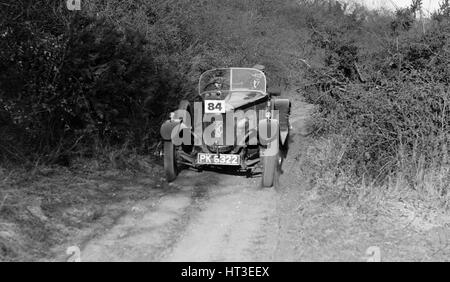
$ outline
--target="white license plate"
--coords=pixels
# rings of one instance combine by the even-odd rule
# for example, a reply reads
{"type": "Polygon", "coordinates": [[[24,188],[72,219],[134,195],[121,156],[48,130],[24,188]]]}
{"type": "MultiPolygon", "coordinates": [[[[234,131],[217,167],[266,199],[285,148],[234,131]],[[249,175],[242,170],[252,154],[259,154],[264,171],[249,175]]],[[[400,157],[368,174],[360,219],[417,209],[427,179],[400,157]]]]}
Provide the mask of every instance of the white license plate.
{"type": "Polygon", "coordinates": [[[225,101],[221,100],[205,100],[204,105],[204,109],[205,113],[216,113],[214,114],[225,113],[226,111],[225,105],[225,101]]]}
{"type": "Polygon", "coordinates": [[[232,154],[218,154],[202,153],[198,153],[197,158],[197,164],[219,165],[240,165],[240,155],[232,154]]]}

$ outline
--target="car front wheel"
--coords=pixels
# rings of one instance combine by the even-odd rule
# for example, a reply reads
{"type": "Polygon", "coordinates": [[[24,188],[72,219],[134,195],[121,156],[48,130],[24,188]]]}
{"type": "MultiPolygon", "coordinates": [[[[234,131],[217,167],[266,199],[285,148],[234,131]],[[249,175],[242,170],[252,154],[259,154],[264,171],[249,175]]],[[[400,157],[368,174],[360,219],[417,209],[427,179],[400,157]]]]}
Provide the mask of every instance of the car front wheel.
{"type": "Polygon", "coordinates": [[[165,141],[164,144],[164,168],[166,176],[166,181],[171,182],[176,179],[178,172],[176,160],[176,154],[175,147],[171,141],[165,141]]]}
{"type": "Polygon", "coordinates": [[[280,158],[280,154],[278,146],[272,150],[271,150],[270,154],[267,153],[266,149],[262,149],[261,159],[262,167],[262,187],[270,187],[275,186],[278,180],[279,172],[280,158]]]}

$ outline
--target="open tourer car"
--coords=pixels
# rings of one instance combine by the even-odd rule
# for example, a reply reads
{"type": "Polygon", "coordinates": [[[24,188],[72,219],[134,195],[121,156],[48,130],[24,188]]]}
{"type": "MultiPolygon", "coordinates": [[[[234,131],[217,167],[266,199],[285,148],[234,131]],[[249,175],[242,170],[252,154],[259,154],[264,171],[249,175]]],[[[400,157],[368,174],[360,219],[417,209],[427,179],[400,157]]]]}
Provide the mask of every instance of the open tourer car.
{"type": "Polygon", "coordinates": [[[200,77],[198,88],[198,99],[191,102],[183,100],[179,103],[178,110],[170,114],[170,118],[161,125],[161,134],[163,141],[164,168],[168,182],[175,180],[181,168],[188,167],[196,169],[200,171],[206,168],[223,168],[252,176],[261,175],[263,187],[270,187],[276,184],[283,156],[282,151],[286,145],[289,134],[289,117],[291,104],[289,100],[281,98],[278,90],[268,91],[265,73],[258,68],[222,68],[205,71],[200,77]]]}

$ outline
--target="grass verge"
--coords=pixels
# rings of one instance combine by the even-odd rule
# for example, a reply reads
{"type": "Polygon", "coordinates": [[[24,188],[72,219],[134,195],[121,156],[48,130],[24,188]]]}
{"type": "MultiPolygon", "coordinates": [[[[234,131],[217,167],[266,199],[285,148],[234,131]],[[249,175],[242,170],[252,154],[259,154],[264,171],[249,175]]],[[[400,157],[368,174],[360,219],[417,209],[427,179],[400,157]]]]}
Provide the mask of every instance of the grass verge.
{"type": "Polygon", "coordinates": [[[38,166],[31,170],[16,168],[12,169],[0,168],[0,261],[35,261],[50,260],[64,253],[64,248],[70,245],[83,245],[82,239],[114,223],[116,219],[130,209],[133,202],[146,199],[153,196],[161,185],[160,168],[154,160],[133,154],[121,155],[117,152],[113,152],[106,155],[100,160],[77,160],[70,168],[57,166],[38,166]]]}

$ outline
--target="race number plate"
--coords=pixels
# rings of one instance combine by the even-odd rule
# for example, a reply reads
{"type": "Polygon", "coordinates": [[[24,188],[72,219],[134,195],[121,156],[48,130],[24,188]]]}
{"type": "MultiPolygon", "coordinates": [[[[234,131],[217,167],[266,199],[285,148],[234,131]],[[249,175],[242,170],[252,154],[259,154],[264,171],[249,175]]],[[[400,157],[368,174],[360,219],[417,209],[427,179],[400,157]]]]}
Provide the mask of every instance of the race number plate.
{"type": "Polygon", "coordinates": [[[205,108],[205,113],[212,113],[216,114],[225,113],[225,101],[221,100],[205,100],[204,106],[205,108]]]}
{"type": "Polygon", "coordinates": [[[240,165],[240,155],[230,154],[219,154],[221,155],[206,153],[198,153],[197,158],[197,164],[218,165],[240,165]]]}

